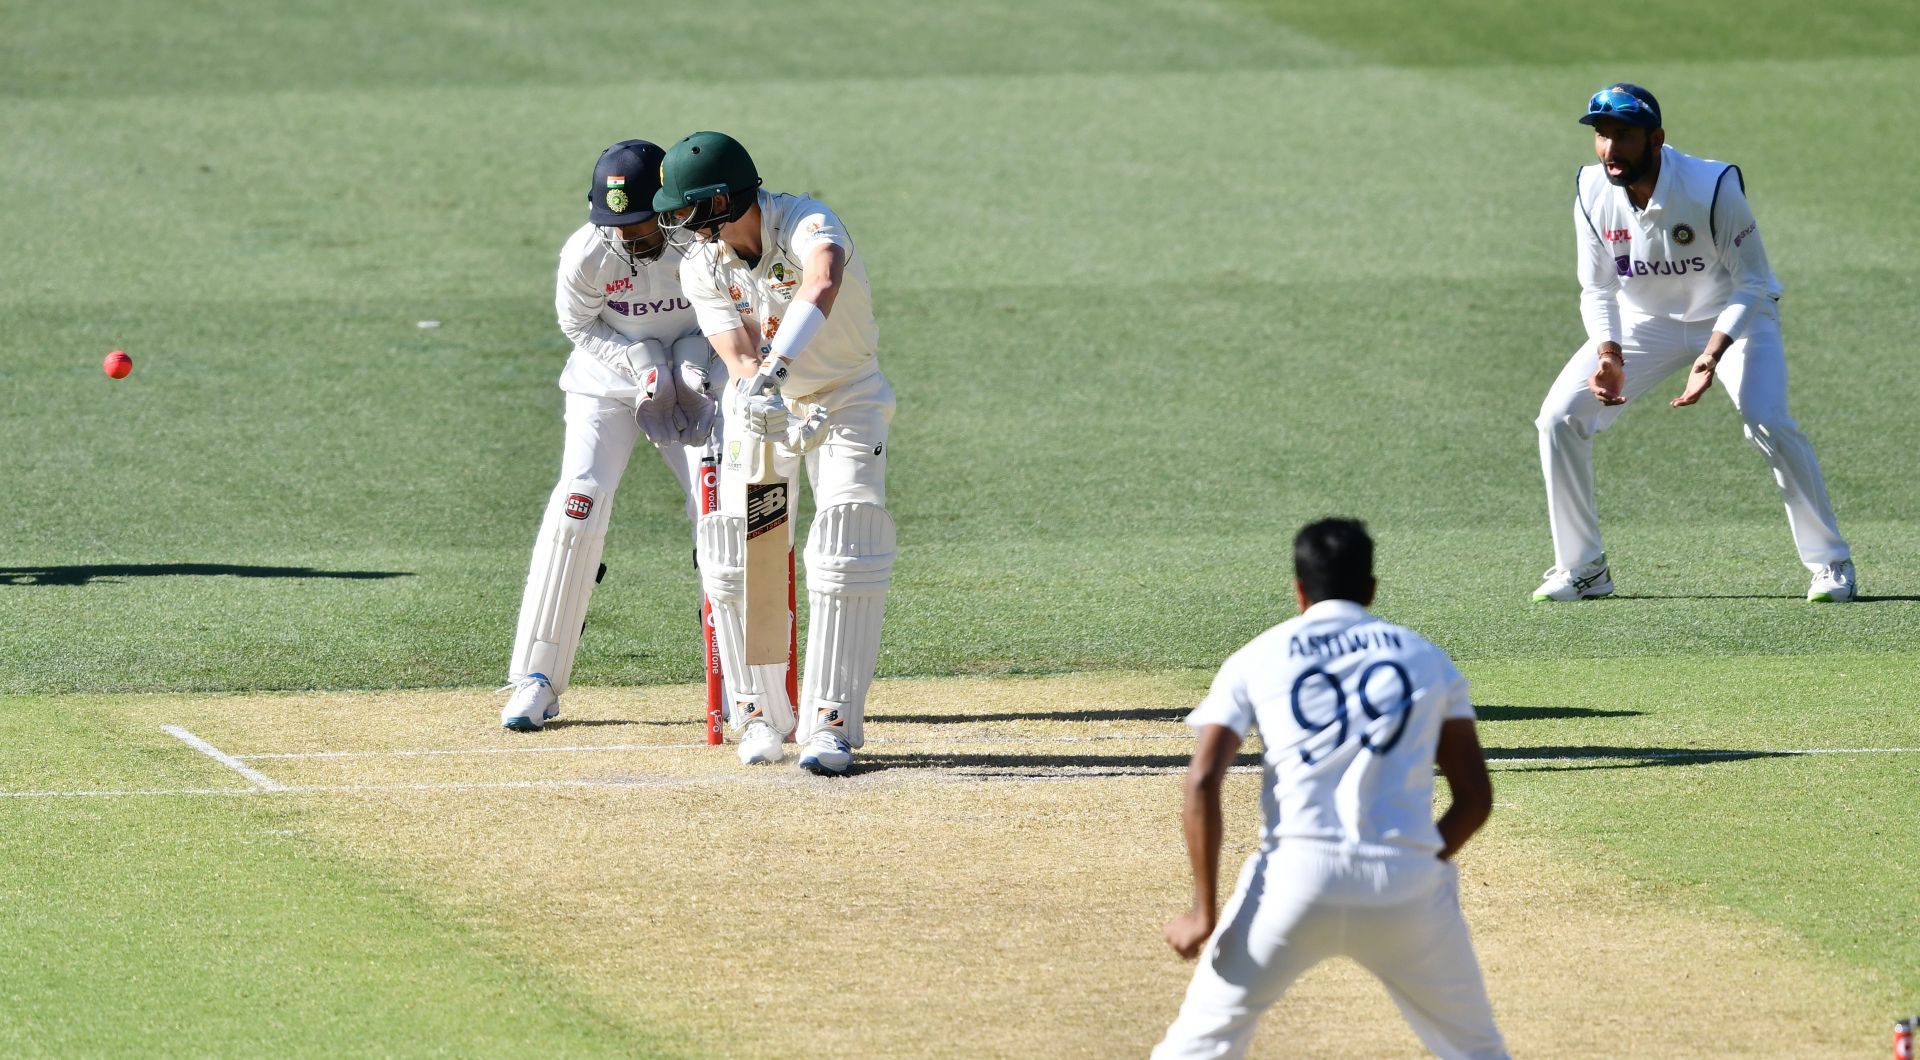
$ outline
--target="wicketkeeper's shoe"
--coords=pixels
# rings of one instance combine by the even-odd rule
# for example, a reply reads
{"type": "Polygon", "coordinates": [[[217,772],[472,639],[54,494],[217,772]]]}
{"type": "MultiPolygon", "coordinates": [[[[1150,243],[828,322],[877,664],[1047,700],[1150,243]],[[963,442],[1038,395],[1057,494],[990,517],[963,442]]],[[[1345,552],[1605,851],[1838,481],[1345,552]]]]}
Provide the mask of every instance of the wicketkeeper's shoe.
{"type": "Polygon", "coordinates": [[[512,731],[529,732],[541,730],[546,721],[558,716],[560,711],[557,697],[544,674],[532,673],[511,683],[500,690],[513,692],[501,714],[502,726],[512,731]]]}
{"type": "Polygon", "coordinates": [[[1850,560],[1843,560],[1836,563],[1826,565],[1815,571],[1807,595],[1807,601],[1835,603],[1854,601],[1856,594],[1856,586],[1854,566],[1850,560]]]}
{"type": "Polygon", "coordinates": [[[1546,571],[1543,582],[1534,592],[1532,598],[1535,602],[1563,602],[1602,597],[1612,594],[1614,587],[1604,556],[1597,562],[1576,573],[1557,567],[1546,571]]]}
{"type": "Polygon", "coordinates": [[[831,729],[821,729],[815,731],[807,741],[799,763],[802,768],[817,775],[826,776],[844,776],[852,764],[853,757],[850,747],[838,731],[831,729]]]}
{"type": "Polygon", "coordinates": [[[738,741],[737,753],[741,762],[746,765],[761,765],[778,763],[784,758],[784,737],[763,719],[753,719],[746,724],[738,741]]]}

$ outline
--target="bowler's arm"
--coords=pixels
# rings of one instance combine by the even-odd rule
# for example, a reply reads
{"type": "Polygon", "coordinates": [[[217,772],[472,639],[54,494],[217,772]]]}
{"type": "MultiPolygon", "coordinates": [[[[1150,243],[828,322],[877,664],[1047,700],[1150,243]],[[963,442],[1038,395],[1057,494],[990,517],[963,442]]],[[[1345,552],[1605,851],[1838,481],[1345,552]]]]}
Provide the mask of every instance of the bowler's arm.
{"type": "Polygon", "coordinates": [[[1169,945],[1184,958],[1194,958],[1216,927],[1218,904],[1218,869],[1223,832],[1222,789],[1225,775],[1238,754],[1242,739],[1231,728],[1209,724],[1202,728],[1186,777],[1183,816],[1183,828],[1194,882],[1192,907],[1167,925],[1164,934],[1169,945]]]}
{"type": "Polygon", "coordinates": [[[1490,815],[1493,799],[1492,785],[1474,721],[1470,718],[1454,718],[1442,722],[1436,750],[1436,763],[1450,790],[1451,804],[1436,824],[1444,845],[1438,856],[1443,860],[1452,858],[1485,823],[1490,815]]]}

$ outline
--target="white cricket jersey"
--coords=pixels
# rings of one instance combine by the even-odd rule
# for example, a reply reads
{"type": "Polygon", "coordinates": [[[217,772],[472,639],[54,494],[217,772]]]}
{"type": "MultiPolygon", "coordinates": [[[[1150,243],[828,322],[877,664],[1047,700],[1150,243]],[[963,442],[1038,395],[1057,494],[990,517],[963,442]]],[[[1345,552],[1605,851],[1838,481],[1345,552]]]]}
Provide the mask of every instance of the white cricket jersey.
{"type": "Polygon", "coordinates": [[[877,371],[878,335],[868,278],[861,257],[838,217],[822,203],[805,196],[759,191],[762,257],[752,266],[717,238],[695,243],[682,270],[683,290],[698,316],[701,329],[709,338],[744,326],[753,329],[755,348],[763,357],[804,278],[802,267],[810,251],[825,243],[841,247],[847,255],[843,278],[826,321],[792,362],[784,389],[790,397],[799,399],[855,381],[877,371]]]}
{"type": "Polygon", "coordinates": [[[1368,856],[1435,855],[1443,845],[1433,817],[1434,764],[1439,732],[1444,720],[1474,718],[1466,681],[1446,653],[1411,630],[1379,620],[1353,601],[1331,600],[1315,604],[1300,615],[1266,631],[1225,661],[1204,701],[1186,719],[1189,726],[1224,725],[1243,737],[1256,724],[1264,743],[1263,846],[1291,837],[1331,841],[1368,856]]]}
{"type": "Polygon", "coordinates": [[[1767,299],[1777,300],[1783,292],[1769,265],[1737,165],[1692,157],[1666,145],[1662,149],[1660,170],[1646,208],[1635,210],[1624,188],[1611,185],[1601,164],[1584,166],[1577,172],[1574,220],[1579,248],[1577,269],[1581,286],[1581,311],[1590,341],[1620,341],[1621,314],[1686,321],[1716,320],[1714,329],[1738,339],[1753,309],[1767,299]]]}
{"type": "Polygon", "coordinates": [[[681,291],[681,256],[670,247],[653,263],[635,266],[604,244],[597,226],[590,223],[575,231],[561,249],[556,288],[556,310],[561,331],[575,344],[559,382],[564,391],[591,396],[633,399],[640,394],[638,372],[650,359],[640,351],[628,348],[641,340],[653,339],[669,351],[676,339],[699,332],[696,315],[681,291]]]}

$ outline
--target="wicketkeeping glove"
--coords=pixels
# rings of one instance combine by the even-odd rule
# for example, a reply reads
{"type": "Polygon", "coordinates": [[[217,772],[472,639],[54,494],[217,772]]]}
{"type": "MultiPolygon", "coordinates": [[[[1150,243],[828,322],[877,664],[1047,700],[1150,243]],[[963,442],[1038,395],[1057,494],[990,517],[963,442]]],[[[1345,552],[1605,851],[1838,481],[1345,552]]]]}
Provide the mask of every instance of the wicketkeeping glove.
{"type": "Polygon", "coordinates": [[[710,376],[706,369],[691,362],[680,364],[675,413],[679,432],[678,442],[691,445],[703,444],[711,433],[718,407],[711,394],[710,376]]]}
{"type": "Polygon", "coordinates": [[[681,432],[686,420],[686,414],[680,410],[674,372],[671,365],[651,365],[638,370],[641,393],[636,403],[635,416],[641,429],[649,441],[657,446],[670,442],[682,441],[681,432]]]}

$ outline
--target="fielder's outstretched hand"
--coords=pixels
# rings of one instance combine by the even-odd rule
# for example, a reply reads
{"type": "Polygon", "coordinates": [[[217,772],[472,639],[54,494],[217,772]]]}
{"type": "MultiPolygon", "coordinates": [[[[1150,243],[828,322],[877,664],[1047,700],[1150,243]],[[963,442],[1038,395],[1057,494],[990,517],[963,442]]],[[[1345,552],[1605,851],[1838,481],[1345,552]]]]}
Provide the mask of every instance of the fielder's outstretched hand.
{"type": "Polygon", "coordinates": [[[1692,405],[1711,388],[1717,367],[1717,359],[1710,353],[1703,353],[1694,362],[1688,376],[1685,388],[1682,394],[1671,402],[1671,406],[1676,408],[1692,405]]]}
{"type": "Polygon", "coordinates": [[[1167,923],[1162,935],[1171,948],[1184,959],[1194,959],[1211,936],[1215,926],[1213,916],[1199,909],[1191,909],[1167,923]]]}

